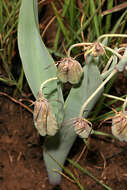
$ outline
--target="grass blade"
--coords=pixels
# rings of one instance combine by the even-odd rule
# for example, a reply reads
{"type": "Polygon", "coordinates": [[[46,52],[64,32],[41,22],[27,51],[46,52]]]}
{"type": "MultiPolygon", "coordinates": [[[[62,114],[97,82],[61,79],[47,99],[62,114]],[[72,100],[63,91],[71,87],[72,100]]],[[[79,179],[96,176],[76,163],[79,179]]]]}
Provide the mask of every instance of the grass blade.
{"type": "MultiPolygon", "coordinates": [[[[67,176],[70,176],[78,186],[80,189],[81,190],[85,190],[83,186],[81,185],[79,181],[69,169],[65,167],[53,157],[50,153],[46,151],[46,154],[55,162],[56,162],[57,165],[63,170],[64,170],[65,173],[69,175],[67,176]]],[[[61,174],[61,171],[54,169],[52,170],[56,172],[59,174],[61,174]]]]}
{"type": "Polygon", "coordinates": [[[82,167],[77,163],[73,161],[70,159],[68,159],[69,163],[70,163],[75,167],[81,171],[85,174],[92,178],[94,180],[99,184],[105,188],[107,190],[112,190],[112,189],[103,183],[94,176],[88,171],[82,167]]]}
{"type": "Polygon", "coordinates": [[[69,21],[71,28],[74,28],[74,22],[75,18],[74,20],[75,14],[75,2],[76,4],[75,0],[71,0],[70,2],[69,11],[69,17],[70,23],[69,21]]]}
{"type": "MultiPolygon", "coordinates": [[[[110,25],[111,27],[111,22],[112,14],[108,15],[106,17],[105,33],[109,33],[110,25]]],[[[108,0],[107,3],[107,9],[111,9],[113,5],[113,0],[108,0]]]]}
{"type": "MultiPolygon", "coordinates": [[[[56,33],[56,37],[54,43],[54,50],[56,51],[57,50],[59,38],[60,34],[60,30],[61,30],[60,26],[58,26],[58,29],[56,33]]],[[[65,16],[69,6],[70,2],[70,0],[66,0],[63,8],[62,16],[64,17],[65,16]]]]}
{"type": "MultiPolygon", "coordinates": [[[[0,32],[2,35],[4,30],[3,29],[4,20],[3,13],[3,3],[1,1],[0,6],[0,21],[1,23],[0,32]]],[[[2,40],[2,39],[1,38],[1,40],[2,40]]]]}
{"type": "Polygon", "coordinates": [[[96,38],[98,38],[100,34],[99,29],[98,18],[96,13],[95,14],[96,11],[95,5],[95,1],[94,0],[90,0],[90,9],[92,14],[94,14],[95,12],[94,18],[93,16],[94,27],[95,25],[96,38]]]}
{"type": "Polygon", "coordinates": [[[103,0],[103,3],[102,2],[100,6],[98,6],[98,7],[88,19],[76,33],[74,36],[74,40],[75,39],[80,35],[82,31],[86,29],[86,28],[90,23],[96,14],[100,9],[102,7],[102,4],[104,4],[105,0],[103,0]]]}
{"type": "Polygon", "coordinates": [[[51,3],[52,7],[56,16],[57,20],[64,35],[67,42],[69,43],[70,41],[69,37],[68,32],[63,22],[61,17],[60,17],[55,5],[52,1],[51,3]]]}
{"type": "Polygon", "coordinates": [[[112,34],[116,33],[117,30],[120,25],[120,24],[125,17],[127,13],[127,10],[125,11],[124,12],[118,20],[113,28],[111,32],[112,34]]]}

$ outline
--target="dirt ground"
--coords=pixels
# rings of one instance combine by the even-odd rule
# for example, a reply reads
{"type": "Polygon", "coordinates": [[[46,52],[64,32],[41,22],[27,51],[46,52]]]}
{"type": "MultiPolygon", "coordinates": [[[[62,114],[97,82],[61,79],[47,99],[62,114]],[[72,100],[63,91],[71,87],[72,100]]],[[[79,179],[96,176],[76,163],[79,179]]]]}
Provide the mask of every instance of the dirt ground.
{"type": "MultiPolygon", "coordinates": [[[[34,127],[33,122],[33,118],[32,114],[23,108],[6,97],[0,95],[0,190],[69,190],[67,189],[76,190],[80,189],[76,185],[63,177],[60,186],[53,186],[49,184],[47,174],[42,155],[44,138],[40,137],[34,127]]],[[[98,136],[90,136],[90,149],[87,153],[85,152],[80,159],[79,164],[90,172],[94,176],[107,185],[113,190],[127,190],[127,153],[126,142],[121,142],[98,136]]],[[[67,162],[66,165],[74,174],[79,180],[79,181],[83,186],[85,190],[104,190],[104,188],[98,184],[92,179],[78,170],[73,167],[67,162]]],[[[127,93],[127,79],[121,74],[114,84],[115,88],[115,95],[120,96],[127,93]]],[[[68,157],[75,161],[79,156],[84,146],[82,140],[78,138],[72,148],[70,153],[68,157]]],[[[105,124],[100,128],[105,132],[111,132],[111,128],[110,124],[105,124]]],[[[50,39],[47,40],[48,33],[45,37],[45,40],[50,48],[50,41],[52,45],[52,43],[50,39]]],[[[49,30],[51,39],[54,39],[54,34],[53,32],[51,37],[51,30],[49,30]]],[[[45,25],[45,23],[42,28],[42,32],[45,25]]],[[[52,30],[54,32],[54,26],[52,30]]]]}
{"type": "MultiPolygon", "coordinates": [[[[42,155],[43,145],[44,139],[39,136],[33,124],[32,114],[6,97],[0,95],[0,190],[66,190],[70,188],[73,190],[78,190],[78,186],[64,178],[62,178],[61,186],[54,187],[48,183],[47,173],[45,167],[42,155]]],[[[114,190],[127,190],[127,154],[126,143],[111,139],[98,136],[90,136],[90,149],[87,154],[83,154],[81,160],[80,158],[79,164],[90,172],[96,177],[104,183],[114,190]]],[[[105,188],[98,184],[92,179],[76,169],[66,162],[66,166],[71,169],[80,182],[84,187],[85,190],[102,190],[105,188]]],[[[76,160],[79,156],[84,146],[83,142],[78,138],[75,143],[69,155],[69,158],[76,160]]],[[[102,131],[110,133],[110,124],[102,126],[102,131]]],[[[123,89],[127,93],[125,87],[126,79],[121,76],[117,82],[118,83],[124,81],[123,89]]],[[[118,93],[123,93],[123,90],[119,92],[119,88],[117,88],[118,93]]]]}

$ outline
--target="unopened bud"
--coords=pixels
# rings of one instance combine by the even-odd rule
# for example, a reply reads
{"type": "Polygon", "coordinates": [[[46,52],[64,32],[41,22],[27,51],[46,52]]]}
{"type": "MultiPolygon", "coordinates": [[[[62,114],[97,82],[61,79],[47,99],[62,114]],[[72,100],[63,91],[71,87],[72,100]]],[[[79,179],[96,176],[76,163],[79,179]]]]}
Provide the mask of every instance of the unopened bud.
{"type": "Polygon", "coordinates": [[[121,141],[126,141],[127,143],[127,111],[123,111],[125,112],[118,112],[112,119],[112,131],[113,135],[121,141]]]}
{"type": "Polygon", "coordinates": [[[73,58],[69,57],[70,58],[64,58],[59,62],[58,67],[58,72],[57,76],[60,81],[64,83],[66,82],[70,82],[71,84],[75,84],[79,83],[83,73],[83,70],[79,62],[77,61],[73,58]]]}
{"type": "Polygon", "coordinates": [[[55,135],[58,129],[58,128],[55,116],[52,111],[50,104],[47,99],[44,98],[40,92],[39,91],[38,97],[35,103],[34,112],[34,121],[35,127],[36,127],[38,131],[41,136],[47,136],[45,135],[53,136],[55,135]]]}
{"type": "Polygon", "coordinates": [[[75,126],[74,124],[75,129],[74,127],[76,134],[78,134],[81,138],[85,138],[85,139],[89,137],[89,136],[92,131],[92,124],[87,120],[83,118],[78,118],[75,122],[75,126]]]}
{"type": "Polygon", "coordinates": [[[94,46],[94,50],[93,48],[92,55],[95,56],[99,56],[104,54],[105,52],[105,51],[101,44],[99,43],[95,43],[94,46]]]}

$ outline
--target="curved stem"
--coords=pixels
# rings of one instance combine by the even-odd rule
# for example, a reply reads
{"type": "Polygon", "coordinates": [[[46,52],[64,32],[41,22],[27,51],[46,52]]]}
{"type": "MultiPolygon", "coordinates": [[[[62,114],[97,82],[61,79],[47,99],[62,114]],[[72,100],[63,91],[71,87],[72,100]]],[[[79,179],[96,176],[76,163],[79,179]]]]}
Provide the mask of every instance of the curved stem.
{"type": "Polygon", "coordinates": [[[127,95],[126,98],[122,107],[122,111],[125,112],[126,111],[127,103],[127,95]]]}
{"type": "Polygon", "coordinates": [[[111,48],[103,45],[104,48],[108,50],[114,54],[118,57],[119,57],[120,60],[122,57],[120,54],[111,48]]]}
{"type": "Polygon", "coordinates": [[[115,68],[111,73],[104,81],[103,83],[102,81],[102,83],[94,92],[85,102],[82,106],[80,112],[79,117],[82,117],[84,111],[89,102],[93,99],[96,95],[104,86],[117,72],[117,71],[115,68]]]}
{"type": "Polygon", "coordinates": [[[93,48],[87,50],[85,54],[85,56],[86,56],[91,53],[92,53],[95,48],[95,46],[91,47],[93,48]]]}
{"type": "Polygon", "coordinates": [[[102,41],[102,38],[111,37],[120,37],[124,38],[127,37],[127,35],[125,34],[103,34],[105,35],[101,35],[97,40],[99,43],[101,39],[102,41]]]}
{"type": "Polygon", "coordinates": [[[84,43],[80,43],[74,44],[71,46],[70,47],[68,50],[68,54],[67,52],[68,57],[70,57],[71,50],[75,47],[88,46],[92,45],[94,43],[88,43],[82,42],[84,43]]]}
{"type": "Polygon", "coordinates": [[[40,87],[40,93],[42,93],[42,90],[46,83],[51,82],[49,81],[57,80],[57,77],[52,77],[54,78],[50,78],[42,83],[40,87]]]}

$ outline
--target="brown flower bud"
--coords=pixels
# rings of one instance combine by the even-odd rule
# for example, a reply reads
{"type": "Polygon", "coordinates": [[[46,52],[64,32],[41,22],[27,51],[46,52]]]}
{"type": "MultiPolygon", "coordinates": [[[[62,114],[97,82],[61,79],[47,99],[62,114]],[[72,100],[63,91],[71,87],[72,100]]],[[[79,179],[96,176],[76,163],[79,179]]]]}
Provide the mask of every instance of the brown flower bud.
{"type": "Polygon", "coordinates": [[[95,56],[99,56],[104,54],[105,52],[105,51],[101,44],[99,43],[95,43],[94,46],[94,50],[93,48],[92,55],[95,56]]]}
{"type": "Polygon", "coordinates": [[[58,129],[58,128],[55,116],[52,111],[51,108],[50,104],[47,99],[44,98],[40,92],[39,91],[38,97],[35,103],[34,112],[33,117],[34,115],[34,122],[35,126],[37,129],[40,135],[44,136],[48,135],[53,136],[55,135],[58,129]]]}
{"type": "Polygon", "coordinates": [[[112,119],[112,131],[113,135],[119,139],[121,141],[127,141],[127,111],[123,112],[118,112],[112,119]]]}
{"type": "Polygon", "coordinates": [[[75,129],[74,127],[76,134],[78,134],[81,138],[85,138],[85,139],[89,137],[89,136],[92,131],[92,124],[87,120],[83,118],[77,118],[77,119],[74,124],[75,129]]]}
{"type": "Polygon", "coordinates": [[[80,80],[82,76],[83,72],[83,70],[79,62],[74,59],[75,58],[67,57],[69,58],[64,58],[59,62],[58,67],[58,71],[57,76],[60,81],[64,83],[66,82],[70,82],[71,84],[75,84],[79,83],[80,80]]]}

